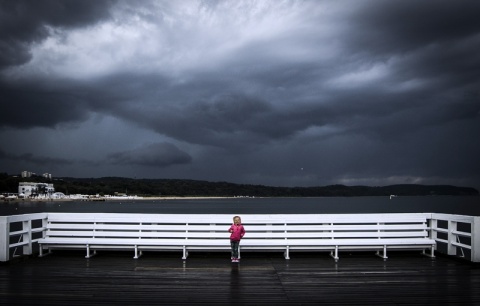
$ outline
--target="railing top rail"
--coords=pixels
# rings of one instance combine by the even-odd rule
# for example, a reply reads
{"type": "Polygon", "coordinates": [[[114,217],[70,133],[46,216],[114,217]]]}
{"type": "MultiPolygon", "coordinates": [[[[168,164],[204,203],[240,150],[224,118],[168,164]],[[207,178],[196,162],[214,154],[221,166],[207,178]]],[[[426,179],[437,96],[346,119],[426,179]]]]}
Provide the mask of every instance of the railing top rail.
{"type": "Polygon", "coordinates": [[[43,219],[48,217],[48,213],[33,213],[31,214],[24,214],[16,215],[4,216],[0,216],[0,218],[4,219],[9,223],[25,221],[36,219],[43,219]]]}
{"type": "Polygon", "coordinates": [[[475,216],[462,215],[450,214],[437,213],[433,213],[432,215],[432,219],[438,220],[449,221],[462,222],[466,223],[470,223],[474,221],[475,216]]]}

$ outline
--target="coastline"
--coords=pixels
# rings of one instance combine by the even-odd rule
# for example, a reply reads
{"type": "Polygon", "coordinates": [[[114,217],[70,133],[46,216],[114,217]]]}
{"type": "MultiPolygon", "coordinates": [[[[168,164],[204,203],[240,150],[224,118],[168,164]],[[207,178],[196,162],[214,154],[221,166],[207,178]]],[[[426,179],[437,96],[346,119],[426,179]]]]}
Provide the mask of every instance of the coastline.
{"type": "Polygon", "coordinates": [[[187,196],[184,197],[180,196],[166,196],[164,197],[114,197],[106,198],[51,198],[21,199],[23,198],[15,199],[11,199],[0,201],[0,203],[6,203],[4,204],[12,203],[35,202],[70,202],[74,201],[97,202],[102,201],[104,202],[124,200],[127,201],[133,201],[137,200],[142,201],[147,200],[191,200],[214,199],[222,199],[245,198],[249,197],[209,197],[187,196]]]}

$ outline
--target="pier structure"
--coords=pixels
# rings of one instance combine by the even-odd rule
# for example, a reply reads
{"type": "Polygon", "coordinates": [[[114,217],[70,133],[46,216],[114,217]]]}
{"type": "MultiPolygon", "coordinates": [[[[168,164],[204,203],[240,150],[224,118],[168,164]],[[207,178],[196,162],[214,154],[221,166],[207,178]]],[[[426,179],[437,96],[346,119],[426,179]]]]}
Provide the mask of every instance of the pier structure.
{"type": "MultiPolygon", "coordinates": [[[[344,251],[339,261],[332,260],[327,251],[291,252],[289,261],[285,259],[281,252],[243,252],[241,263],[231,263],[227,252],[192,252],[187,260],[181,260],[176,252],[146,252],[139,260],[132,260],[131,251],[101,251],[94,258],[84,259],[84,250],[57,250],[49,256],[38,258],[38,240],[43,238],[47,227],[49,213],[32,214],[0,217],[0,244],[1,248],[0,285],[0,304],[38,305],[42,304],[57,305],[113,304],[118,305],[178,305],[193,304],[224,305],[228,304],[245,305],[373,305],[480,305],[479,232],[478,224],[480,217],[429,213],[428,229],[430,237],[437,242],[434,258],[423,256],[418,251],[400,250],[389,253],[388,260],[382,260],[369,251],[344,251]]],[[[358,213],[358,218],[366,217],[358,213]]]]}

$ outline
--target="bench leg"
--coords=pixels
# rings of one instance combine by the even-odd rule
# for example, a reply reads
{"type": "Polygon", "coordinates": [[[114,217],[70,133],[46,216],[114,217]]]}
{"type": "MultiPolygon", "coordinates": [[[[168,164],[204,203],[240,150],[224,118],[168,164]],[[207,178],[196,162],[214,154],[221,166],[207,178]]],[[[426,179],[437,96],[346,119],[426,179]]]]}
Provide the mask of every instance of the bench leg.
{"type": "Polygon", "coordinates": [[[142,257],[142,251],[140,250],[139,252],[138,247],[139,246],[135,245],[135,252],[134,259],[138,259],[141,255],[142,257]]]}
{"type": "Polygon", "coordinates": [[[338,251],[338,246],[335,246],[335,249],[333,253],[333,250],[330,254],[331,257],[335,259],[335,261],[338,261],[339,260],[338,251]]]}
{"type": "Polygon", "coordinates": [[[425,249],[423,249],[422,254],[423,255],[427,256],[431,258],[435,258],[434,252],[435,248],[435,245],[432,245],[430,249],[431,249],[430,254],[427,254],[425,249]]]}
{"type": "Polygon", "coordinates": [[[383,254],[380,254],[380,251],[377,251],[376,254],[378,256],[384,259],[384,260],[388,259],[387,254],[387,248],[385,244],[383,247],[383,254]]]}
{"type": "Polygon", "coordinates": [[[186,246],[183,246],[183,253],[182,260],[186,260],[188,255],[188,253],[186,249],[186,246]]]}
{"type": "Polygon", "coordinates": [[[96,255],[97,254],[95,249],[93,252],[93,254],[90,254],[90,246],[88,245],[86,245],[86,253],[87,251],[85,258],[89,259],[90,258],[96,255]]]}
{"type": "Polygon", "coordinates": [[[285,251],[284,254],[285,259],[288,260],[290,259],[289,254],[289,246],[287,246],[285,251]]]}
{"type": "Polygon", "coordinates": [[[51,251],[48,247],[47,249],[48,251],[45,255],[43,252],[43,246],[41,245],[39,245],[39,257],[43,257],[48,255],[51,254],[51,251]]]}

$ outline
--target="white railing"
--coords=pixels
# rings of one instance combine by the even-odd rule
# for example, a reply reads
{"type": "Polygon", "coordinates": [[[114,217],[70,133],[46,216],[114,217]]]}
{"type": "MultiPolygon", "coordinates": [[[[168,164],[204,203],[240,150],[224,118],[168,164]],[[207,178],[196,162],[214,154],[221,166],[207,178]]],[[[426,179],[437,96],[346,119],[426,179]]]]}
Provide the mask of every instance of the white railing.
{"type": "Polygon", "coordinates": [[[436,240],[437,244],[437,252],[444,253],[453,256],[459,256],[474,262],[480,262],[480,217],[448,214],[441,214],[433,213],[430,222],[430,230],[431,238],[436,240]],[[443,248],[446,250],[439,250],[443,248]]]}
{"type": "MultiPolygon", "coordinates": [[[[431,213],[433,214],[428,214],[430,222],[429,230],[431,238],[437,242],[436,252],[465,258],[473,262],[480,262],[480,217],[459,215],[431,213]]],[[[48,219],[49,213],[36,213],[32,214],[5,216],[0,216],[0,261],[4,262],[9,260],[13,257],[27,255],[31,255],[37,252],[38,248],[37,240],[43,237],[48,219]]],[[[366,215],[358,214],[358,218],[361,219],[366,215]]]]}
{"type": "Polygon", "coordinates": [[[32,255],[34,252],[34,246],[37,247],[37,240],[43,237],[44,230],[45,232],[48,213],[36,213],[32,214],[7,216],[0,216],[0,261],[4,262],[9,260],[13,257],[28,255],[32,255]]]}

